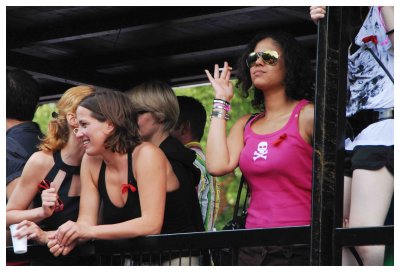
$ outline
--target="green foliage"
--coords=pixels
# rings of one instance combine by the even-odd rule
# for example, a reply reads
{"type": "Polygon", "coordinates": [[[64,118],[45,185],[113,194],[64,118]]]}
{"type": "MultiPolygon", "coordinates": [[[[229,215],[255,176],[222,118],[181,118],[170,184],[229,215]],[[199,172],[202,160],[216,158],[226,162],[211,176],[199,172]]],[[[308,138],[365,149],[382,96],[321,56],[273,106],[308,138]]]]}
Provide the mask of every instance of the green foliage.
{"type": "MultiPolygon", "coordinates": [[[[221,185],[220,202],[220,209],[215,228],[219,231],[228,221],[232,219],[233,212],[233,208],[235,204],[237,192],[240,180],[241,171],[237,168],[233,173],[218,178],[218,181],[221,185]]],[[[178,88],[174,90],[177,96],[181,95],[194,97],[202,103],[206,110],[208,116],[212,115],[211,114],[214,95],[214,91],[211,85],[199,86],[182,88],[178,88]]],[[[234,89],[235,95],[231,102],[231,120],[228,121],[227,128],[227,132],[237,120],[239,118],[245,114],[256,111],[251,107],[250,98],[245,99],[240,96],[238,90],[234,89]]],[[[209,129],[210,121],[208,117],[206,124],[204,135],[201,141],[201,145],[205,151],[205,148],[209,129]]],[[[240,199],[244,200],[244,194],[240,199]]]]}
{"type": "Polygon", "coordinates": [[[56,104],[54,103],[49,103],[47,104],[43,104],[38,107],[35,113],[35,115],[33,121],[37,123],[38,123],[39,126],[43,134],[46,134],[47,132],[47,127],[49,122],[52,117],[52,112],[56,111],[56,104]]]}

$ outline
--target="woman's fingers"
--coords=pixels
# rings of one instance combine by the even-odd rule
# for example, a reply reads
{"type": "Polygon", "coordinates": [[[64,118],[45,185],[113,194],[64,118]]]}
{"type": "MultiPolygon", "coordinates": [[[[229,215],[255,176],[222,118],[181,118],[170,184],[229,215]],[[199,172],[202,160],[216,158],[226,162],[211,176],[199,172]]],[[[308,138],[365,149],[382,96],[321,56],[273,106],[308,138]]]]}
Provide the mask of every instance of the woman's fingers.
{"type": "Polygon", "coordinates": [[[72,236],[76,230],[76,223],[72,221],[68,221],[58,228],[56,238],[57,238],[57,242],[61,245],[63,245],[67,244],[66,241],[70,241],[69,239],[70,237],[74,238],[76,236],[72,237],[72,236]]]}
{"type": "Polygon", "coordinates": [[[214,69],[214,75],[212,76],[210,72],[206,68],[205,72],[208,78],[211,83],[215,81],[217,79],[230,80],[230,77],[232,68],[230,66],[229,68],[228,62],[225,61],[224,64],[223,68],[220,69],[218,64],[215,64],[214,69]],[[221,75],[220,73],[221,70],[221,75]]]}
{"type": "Polygon", "coordinates": [[[80,236],[78,234],[75,229],[76,228],[72,228],[68,230],[63,237],[60,244],[63,245],[68,245],[80,236]]]}
{"type": "Polygon", "coordinates": [[[207,74],[208,80],[211,82],[209,83],[213,83],[214,79],[208,70],[205,70],[206,76],[207,74]]]}
{"type": "Polygon", "coordinates": [[[48,250],[56,257],[57,257],[62,253],[63,249],[65,248],[57,244],[56,244],[48,250]]]}
{"type": "Polygon", "coordinates": [[[326,9],[325,6],[311,6],[310,9],[310,15],[312,20],[316,23],[317,23],[317,21],[324,18],[326,13],[326,9]]]}
{"type": "Polygon", "coordinates": [[[220,77],[222,79],[229,80],[230,78],[230,72],[232,68],[230,66],[229,68],[228,62],[225,61],[222,70],[220,77]]]}
{"type": "Polygon", "coordinates": [[[27,238],[28,240],[33,239],[37,237],[38,237],[37,233],[32,233],[28,235],[27,238]]]}
{"type": "Polygon", "coordinates": [[[214,79],[219,79],[219,66],[220,65],[216,64],[214,66],[214,79]]]}
{"type": "Polygon", "coordinates": [[[55,237],[50,235],[48,238],[49,238],[49,240],[47,244],[48,248],[50,249],[56,245],[57,245],[57,240],[54,238],[55,237]]]}
{"type": "Polygon", "coordinates": [[[64,246],[64,248],[62,252],[63,257],[64,256],[70,253],[75,247],[76,246],[76,242],[73,243],[68,245],[69,246],[64,246]]]}

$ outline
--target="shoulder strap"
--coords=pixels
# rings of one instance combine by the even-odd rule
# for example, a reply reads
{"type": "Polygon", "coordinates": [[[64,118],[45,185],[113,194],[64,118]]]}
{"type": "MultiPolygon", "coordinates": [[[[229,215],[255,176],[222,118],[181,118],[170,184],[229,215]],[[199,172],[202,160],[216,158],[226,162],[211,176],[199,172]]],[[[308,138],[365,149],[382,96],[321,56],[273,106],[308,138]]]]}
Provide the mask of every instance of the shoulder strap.
{"type": "Polygon", "coordinates": [[[133,174],[132,163],[132,152],[128,152],[127,154],[128,158],[128,183],[134,185],[137,189],[137,183],[135,179],[133,174]]]}
{"type": "Polygon", "coordinates": [[[381,67],[385,72],[392,82],[394,85],[394,79],[393,77],[387,69],[380,60],[373,52],[369,47],[366,47],[366,48],[371,54],[381,67]]]}
{"type": "Polygon", "coordinates": [[[49,183],[53,182],[54,179],[60,169],[57,163],[58,159],[57,155],[59,155],[59,151],[55,151],[53,152],[53,156],[54,162],[55,162],[53,166],[47,175],[46,174],[45,180],[49,182],[49,183]]]}
{"type": "Polygon", "coordinates": [[[102,197],[106,194],[105,181],[105,171],[106,165],[104,161],[102,161],[102,162],[98,177],[98,189],[101,196],[102,197]]]}
{"type": "Polygon", "coordinates": [[[248,125],[249,122],[256,117],[259,113],[252,113],[251,115],[246,122],[244,128],[248,125]]]}

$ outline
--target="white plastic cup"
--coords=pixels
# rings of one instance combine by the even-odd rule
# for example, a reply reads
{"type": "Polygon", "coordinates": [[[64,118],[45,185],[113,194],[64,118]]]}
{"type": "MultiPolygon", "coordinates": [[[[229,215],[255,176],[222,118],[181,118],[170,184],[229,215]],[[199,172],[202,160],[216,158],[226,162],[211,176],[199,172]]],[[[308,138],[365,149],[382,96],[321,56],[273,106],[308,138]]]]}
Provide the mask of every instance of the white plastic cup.
{"type": "Polygon", "coordinates": [[[27,252],[27,236],[25,236],[19,239],[18,238],[13,236],[16,231],[17,231],[16,228],[18,224],[13,224],[9,226],[11,233],[12,240],[14,253],[17,254],[23,254],[27,252]]]}

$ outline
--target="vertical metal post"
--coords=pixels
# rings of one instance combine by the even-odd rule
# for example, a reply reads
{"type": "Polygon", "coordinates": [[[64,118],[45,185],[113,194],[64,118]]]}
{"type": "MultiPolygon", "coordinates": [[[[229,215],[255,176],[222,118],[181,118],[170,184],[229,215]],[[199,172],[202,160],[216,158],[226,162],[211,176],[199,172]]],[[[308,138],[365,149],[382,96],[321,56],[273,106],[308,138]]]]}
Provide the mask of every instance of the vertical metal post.
{"type": "Polygon", "coordinates": [[[316,69],[316,89],[315,112],[313,184],[310,265],[340,265],[341,257],[341,250],[336,248],[334,244],[335,228],[341,226],[342,220],[343,178],[345,121],[347,58],[347,50],[349,43],[347,31],[347,20],[349,8],[343,7],[327,7],[326,19],[320,21],[318,28],[318,37],[316,69]]]}

